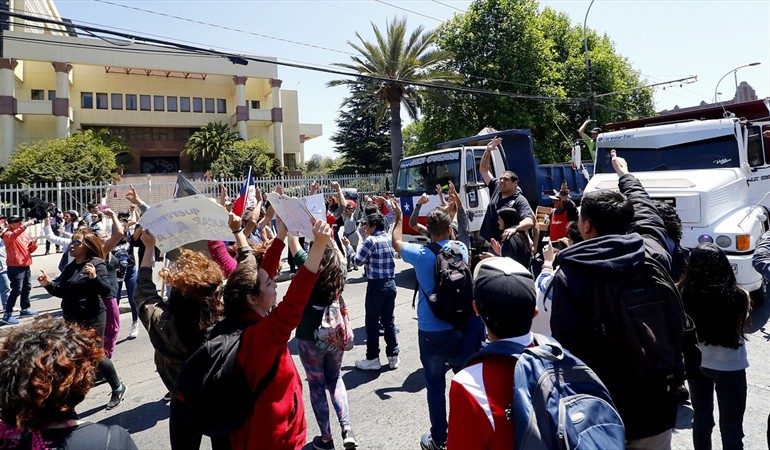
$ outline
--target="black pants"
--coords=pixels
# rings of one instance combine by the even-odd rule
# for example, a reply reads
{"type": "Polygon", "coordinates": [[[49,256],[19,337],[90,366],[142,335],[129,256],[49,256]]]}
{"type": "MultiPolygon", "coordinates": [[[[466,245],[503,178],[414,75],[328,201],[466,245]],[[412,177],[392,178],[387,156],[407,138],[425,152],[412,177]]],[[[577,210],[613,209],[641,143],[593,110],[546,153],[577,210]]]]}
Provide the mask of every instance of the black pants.
{"type": "MultiPolygon", "coordinates": [[[[193,427],[185,418],[181,401],[172,397],[170,404],[170,410],[169,431],[171,447],[174,450],[182,450],[199,449],[202,439],[202,434],[193,428],[193,427]]],[[[230,445],[229,436],[223,437],[211,438],[211,445],[213,450],[230,450],[230,445]]]]}
{"type": "MultiPolygon", "coordinates": [[[[98,364],[98,375],[104,378],[113,390],[119,389],[121,382],[117,373],[114,365],[110,359],[105,356],[98,364]]],[[[101,339],[104,340],[104,335],[106,323],[106,310],[102,308],[96,317],[73,321],[82,327],[87,328],[92,328],[97,330],[101,339]]]]}

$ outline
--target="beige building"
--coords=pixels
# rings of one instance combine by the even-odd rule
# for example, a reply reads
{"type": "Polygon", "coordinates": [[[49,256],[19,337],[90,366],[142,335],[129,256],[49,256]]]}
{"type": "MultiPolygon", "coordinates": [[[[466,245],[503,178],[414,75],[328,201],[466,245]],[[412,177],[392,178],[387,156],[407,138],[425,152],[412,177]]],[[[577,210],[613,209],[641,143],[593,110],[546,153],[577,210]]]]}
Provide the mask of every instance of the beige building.
{"type": "MultiPolygon", "coordinates": [[[[209,121],[226,123],[244,139],[261,137],[269,142],[276,158],[291,170],[304,160],[304,141],[322,135],[321,124],[299,124],[298,96],[296,91],[282,90],[276,64],[251,62],[239,66],[220,56],[198,55],[176,49],[134,43],[118,39],[98,39],[55,24],[45,24],[12,17],[13,23],[3,31],[3,56],[0,60],[0,164],[7,164],[16,146],[46,138],[65,137],[80,129],[105,128],[126,140],[135,155],[132,165],[126,168],[126,173],[153,173],[190,169],[190,161],[180,154],[190,134],[209,121]]],[[[0,0],[9,5],[10,11],[61,20],[53,0],[0,0]]],[[[270,62],[276,58],[260,57],[270,62]]]]}

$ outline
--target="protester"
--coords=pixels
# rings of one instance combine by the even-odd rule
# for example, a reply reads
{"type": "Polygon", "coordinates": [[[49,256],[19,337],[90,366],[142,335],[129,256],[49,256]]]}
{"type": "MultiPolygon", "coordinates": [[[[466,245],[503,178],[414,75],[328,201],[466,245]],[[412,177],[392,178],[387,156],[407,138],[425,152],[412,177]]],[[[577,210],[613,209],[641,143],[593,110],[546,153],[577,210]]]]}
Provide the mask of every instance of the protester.
{"type": "MultiPolygon", "coordinates": [[[[0,238],[0,299],[2,303],[2,310],[5,311],[7,306],[8,297],[10,293],[10,281],[7,272],[7,255],[4,241],[0,238]]],[[[8,226],[7,221],[5,216],[0,216],[0,236],[4,234],[8,226]]]]}
{"type": "MultiPolygon", "coordinates": [[[[55,203],[52,203],[52,208],[48,216],[50,217],[52,229],[53,234],[57,236],[60,234],[60,226],[64,219],[64,215],[61,210],[57,207],[55,203]]],[[[50,254],[50,248],[51,240],[46,241],[45,250],[46,255],[50,254]]],[[[61,248],[59,245],[55,245],[55,249],[56,253],[61,253],[61,248]]]]}
{"type": "Polygon", "coordinates": [[[18,319],[14,318],[12,314],[18,298],[20,298],[21,308],[19,315],[21,317],[38,315],[30,309],[31,273],[32,258],[30,252],[29,247],[32,240],[26,232],[26,227],[35,224],[34,220],[24,222],[22,216],[14,215],[8,219],[9,228],[2,235],[7,255],[6,259],[7,273],[11,288],[1,322],[8,325],[19,324],[18,319]]]}
{"type": "Polygon", "coordinates": [[[490,141],[487,145],[479,166],[479,170],[486,185],[489,189],[490,199],[480,230],[480,235],[489,242],[493,239],[499,241],[507,238],[514,233],[528,230],[534,226],[533,214],[530,206],[525,197],[521,194],[521,190],[518,186],[519,177],[513,171],[503,171],[498,180],[491,174],[491,152],[497,148],[503,140],[497,137],[490,141]],[[509,228],[503,231],[499,230],[497,211],[503,207],[509,207],[515,209],[519,214],[521,221],[517,226],[509,228]]]}
{"type": "Polygon", "coordinates": [[[113,227],[111,236],[100,230],[96,234],[102,241],[106,267],[111,288],[109,293],[105,296],[101,297],[106,309],[106,323],[104,337],[104,346],[107,357],[111,358],[115,348],[120,328],[120,314],[117,299],[118,285],[117,272],[120,268],[120,262],[117,257],[111,254],[115,247],[125,236],[125,230],[122,223],[117,219],[117,215],[110,208],[104,209],[104,214],[112,218],[113,227]]]}
{"type": "Polygon", "coordinates": [[[724,252],[714,244],[702,244],[692,250],[687,270],[679,283],[686,312],[694,321],[702,357],[700,373],[687,375],[693,409],[693,445],[695,450],[712,449],[711,435],[714,424],[714,390],[716,394],[719,410],[719,425],[723,449],[743,449],[743,418],[746,406],[747,390],[746,369],[749,365],[745,342],[744,328],[750,309],[749,293],[737,286],[734,272],[724,252]]]}
{"type": "MultiPolygon", "coordinates": [[[[450,323],[437,318],[428,303],[427,295],[435,290],[434,270],[436,255],[425,246],[403,242],[401,228],[402,212],[396,204],[395,215],[395,223],[392,239],[393,248],[405,261],[415,267],[415,274],[420,287],[417,309],[419,349],[426,382],[428,407],[431,426],[430,434],[422,435],[420,446],[424,450],[431,450],[443,448],[447,440],[446,388],[446,372],[448,366],[456,373],[461,369],[466,359],[480,347],[483,332],[478,319],[471,318],[462,326],[454,326],[450,323]]],[[[427,228],[433,242],[448,250],[455,246],[459,248],[464,261],[468,263],[468,250],[462,242],[450,240],[450,225],[451,219],[448,213],[440,208],[436,208],[427,215],[427,228]]]]}
{"type": "Polygon", "coordinates": [[[126,430],[116,425],[111,426],[79,420],[75,407],[82,402],[94,383],[95,373],[104,356],[97,331],[48,317],[41,317],[30,324],[17,328],[6,337],[0,347],[0,372],[0,385],[4,386],[0,400],[0,448],[27,449],[33,450],[46,448],[82,450],[132,450],[138,448],[126,430]]]}
{"type": "MultiPolygon", "coordinates": [[[[347,393],[344,381],[340,373],[345,349],[326,350],[316,347],[315,332],[321,324],[326,307],[340,299],[345,283],[345,269],[343,256],[335,246],[326,246],[318,271],[318,277],[295,333],[298,345],[299,356],[306,373],[310,395],[311,405],[321,433],[312,440],[313,447],[318,450],[326,450],[334,448],[329,419],[329,409],[325,393],[328,389],[342,431],[343,447],[347,449],[357,447],[357,442],[351,429],[347,393]]],[[[294,256],[296,265],[301,266],[309,255],[301,248],[298,237],[290,235],[288,239],[289,249],[294,256]]]]}
{"type": "MultiPolygon", "coordinates": [[[[513,395],[513,378],[516,358],[490,355],[482,359],[470,358],[473,362],[455,375],[451,384],[449,397],[450,405],[447,450],[514,448],[514,429],[512,417],[506,417],[513,395]]],[[[510,258],[491,257],[477,264],[474,273],[474,310],[484,323],[491,343],[502,340],[512,342],[526,347],[534,345],[534,337],[530,330],[533,318],[537,313],[534,285],[530,271],[510,258]]]]}
{"type": "MultiPolygon", "coordinates": [[[[75,323],[83,327],[96,329],[100,338],[104,339],[106,320],[106,309],[101,299],[110,294],[111,286],[105,261],[105,255],[101,240],[92,233],[78,231],[73,235],[70,247],[70,252],[74,259],[56,279],[51,280],[45,271],[41,270],[37,279],[50,295],[62,298],[61,309],[65,321],[75,323]]],[[[121,402],[127,388],[120,380],[113,364],[109,358],[103,358],[99,364],[99,371],[113,389],[107,406],[108,410],[117,407],[121,402]]]]}
{"type": "MultiPolygon", "coordinates": [[[[528,237],[522,232],[517,232],[506,237],[501,238],[503,242],[499,242],[493,238],[491,242],[491,246],[493,253],[486,252],[482,254],[482,258],[492,256],[500,256],[510,258],[516,261],[529,269],[532,257],[528,237]]],[[[516,209],[507,207],[503,207],[497,211],[498,219],[498,226],[501,231],[511,228],[517,227],[521,221],[520,215],[516,209]]]]}
{"type": "Polygon", "coordinates": [[[276,284],[273,279],[278,268],[286,234],[285,226],[279,226],[280,230],[264,257],[261,268],[257,266],[253,252],[241,230],[240,219],[231,214],[229,223],[239,249],[238,266],[228,279],[224,292],[224,308],[225,320],[248,321],[256,322],[245,329],[242,335],[236,361],[237,368],[244,371],[248,382],[253,390],[278,358],[279,363],[274,377],[255,403],[253,413],[242,427],[230,435],[232,447],[238,449],[246,448],[261,449],[301,449],[305,443],[306,424],[301,382],[287,345],[293,331],[301,321],[302,313],[318,278],[317,274],[326,247],[330,241],[331,228],[323,221],[314,221],[313,228],[314,243],[304,264],[294,277],[283,300],[276,307],[276,284]]]}
{"type": "MultiPolygon", "coordinates": [[[[358,211],[356,202],[352,200],[347,200],[346,206],[343,212],[343,216],[344,226],[342,230],[343,237],[347,239],[354,253],[356,252],[359,244],[358,222],[356,215],[358,211]]],[[[357,270],[357,266],[352,262],[352,253],[347,259],[347,267],[348,271],[357,270]]]]}
{"type": "MultiPolygon", "coordinates": [[[[553,306],[550,324],[553,337],[574,355],[591,367],[606,385],[626,427],[627,448],[669,449],[677,413],[677,386],[681,380],[675,378],[645,377],[637,373],[633,354],[618,355],[607,350],[606,327],[597,327],[595,306],[598,293],[597,283],[610,283],[620,275],[653,263],[647,261],[645,254],[649,253],[664,274],[670,267],[670,258],[666,250],[665,229],[657,210],[639,181],[629,173],[626,161],[612,150],[612,163],[619,177],[620,193],[607,189],[589,192],[582,197],[578,226],[585,241],[561,251],[556,258],[560,266],[552,282],[553,306]]],[[[656,345],[663,346],[673,354],[681,353],[683,318],[680,311],[678,317],[670,317],[671,327],[656,345]]],[[[651,355],[645,357],[675,362],[677,358],[669,354],[651,355]]],[[[623,330],[626,325],[610,322],[612,329],[623,330]]],[[[675,292],[672,280],[667,276],[668,291],[675,292]]],[[[638,333],[632,329],[625,333],[638,333]]],[[[665,307],[659,311],[671,311],[665,307]]]]}
{"type": "Polygon", "coordinates": [[[356,361],[355,366],[361,370],[381,370],[381,365],[379,357],[379,325],[383,324],[386,347],[385,351],[390,369],[397,369],[400,363],[399,350],[395,329],[394,318],[395,299],[397,294],[395,279],[395,254],[391,242],[391,237],[385,230],[385,220],[383,215],[379,213],[374,213],[367,216],[365,226],[367,237],[352,261],[358,266],[365,266],[365,272],[367,279],[367,287],[365,301],[366,316],[365,321],[366,334],[367,338],[365,359],[356,361]]]}
{"type": "MultiPolygon", "coordinates": [[[[187,250],[182,250],[173,268],[162,271],[160,275],[172,289],[167,303],[163,301],[153,280],[153,250],[155,246],[155,237],[146,229],[141,237],[146,249],[140,264],[137,280],[136,300],[140,318],[155,349],[154,358],[158,374],[171,395],[170,402],[169,434],[171,449],[196,449],[200,447],[202,436],[185,418],[179,396],[177,379],[182,365],[192,353],[202,345],[207,328],[213,325],[223,312],[222,296],[224,277],[218,266],[200,253],[187,250]]],[[[211,438],[213,450],[230,449],[229,438],[211,438]]]]}
{"type": "Polygon", "coordinates": [[[602,129],[598,127],[594,127],[590,132],[589,136],[585,132],[589,124],[597,122],[589,118],[585,120],[579,129],[578,133],[580,137],[585,143],[590,155],[591,159],[594,160],[595,158],[595,145],[598,134],[602,132],[602,129]]]}
{"type": "MultiPolygon", "coordinates": [[[[553,209],[550,216],[549,227],[549,239],[552,246],[559,250],[567,247],[561,240],[567,237],[567,228],[569,223],[578,219],[578,211],[576,206],[569,196],[569,191],[566,189],[562,189],[555,195],[549,196],[553,202],[553,209]]],[[[562,188],[566,187],[566,183],[564,183],[562,188]]]]}

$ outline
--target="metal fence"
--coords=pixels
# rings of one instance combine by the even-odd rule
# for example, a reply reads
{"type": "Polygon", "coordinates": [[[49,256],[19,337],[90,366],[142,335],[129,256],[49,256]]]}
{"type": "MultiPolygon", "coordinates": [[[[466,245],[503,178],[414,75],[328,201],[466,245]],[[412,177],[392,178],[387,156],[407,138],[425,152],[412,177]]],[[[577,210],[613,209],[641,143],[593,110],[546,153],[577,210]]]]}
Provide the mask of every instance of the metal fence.
{"type": "MultiPolygon", "coordinates": [[[[89,203],[109,205],[114,211],[127,211],[129,205],[124,196],[131,186],[135,188],[138,195],[149,204],[155,203],[173,198],[176,182],[177,174],[159,174],[155,175],[125,175],[120,181],[109,183],[72,183],[60,182],[23,185],[0,185],[0,213],[7,216],[27,214],[26,209],[20,207],[23,195],[26,191],[31,196],[56,204],[61,211],[74,210],[81,216],[89,203]]],[[[332,194],[331,181],[337,181],[344,189],[356,189],[360,195],[380,194],[390,190],[390,174],[356,175],[338,175],[340,176],[261,178],[255,179],[255,185],[265,192],[273,191],[278,184],[282,186],[286,195],[295,196],[307,195],[314,181],[318,181],[320,185],[319,192],[328,195],[332,194]]],[[[219,198],[222,184],[226,187],[230,197],[237,197],[243,183],[243,179],[226,179],[216,180],[191,178],[190,182],[203,194],[213,198],[219,198]]],[[[38,225],[29,230],[33,236],[42,236],[42,230],[38,225]]]]}

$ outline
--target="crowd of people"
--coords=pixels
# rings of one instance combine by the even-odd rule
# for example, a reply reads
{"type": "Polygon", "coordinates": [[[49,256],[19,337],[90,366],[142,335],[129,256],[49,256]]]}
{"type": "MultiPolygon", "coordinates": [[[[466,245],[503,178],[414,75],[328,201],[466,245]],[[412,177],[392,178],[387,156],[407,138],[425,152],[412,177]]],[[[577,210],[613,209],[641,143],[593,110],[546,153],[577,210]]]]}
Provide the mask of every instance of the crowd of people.
{"type": "MultiPolygon", "coordinates": [[[[167,297],[153,281],[153,265],[161,258],[153,233],[137,224],[149,207],[132,189],[125,195],[132,208],[123,214],[91,204],[82,221],[74,210],[44,220],[45,238],[63,251],[60,273],[55,277],[41,270],[37,279],[50,295],[61,298],[62,321],[43,316],[12,331],[0,348],[0,378],[7,391],[0,398],[0,445],[22,448],[105,448],[136,448],[126,430],[79,421],[75,409],[99,376],[113,389],[107,408],[119,407],[126,389],[111,360],[119,330],[118,304],[124,283],[134,323],[128,338],[136,338],[143,324],[155,351],[154,362],[170,401],[169,439],[171,449],[199,448],[204,435],[185,414],[185,396],[178,381],[185,362],[206,342],[212,326],[229,322],[243,327],[234,366],[252,389],[260,389],[244,422],[229,434],[210,437],[212,448],[299,449],[308,443],[320,450],[335,448],[327,391],[340,426],[342,448],[366,447],[365,435],[352,432],[356,411],[351,412],[341,370],[345,349],[318,346],[318,331],[331,306],[343,306],[347,272],[362,269],[367,282],[365,304],[366,357],[354,362],[357,371],[398,370],[400,361],[395,315],[397,257],[414,267],[417,283],[417,320],[419,359],[423,369],[430,430],[419,439],[422,450],[512,448],[515,436],[511,408],[516,357],[490,356],[479,351],[488,343],[507,342],[526,348],[539,345],[540,335],[549,337],[588,365],[604,383],[624,424],[626,449],[670,449],[679,403],[691,398],[693,409],[693,447],[711,449],[715,391],[724,448],[742,448],[748,365],[744,327],[751,308],[747,293],[739,288],[723,250],[707,243],[691,250],[688,263],[681,258],[676,215],[655,204],[621,158],[612,152],[612,163],[618,176],[618,190],[599,190],[584,194],[579,212],[565,188],[555,194],[549,237],[543,240],[536,231],[537,218],[518,186],[518,175],[509,171],[493,176],[489,159],[501,141],[491,140],[480,162],[480,173],[491,195],[480,233],[487,245],[472,273],[472,312],[458,322],[439,315],[433,305],[438,284],[434,268],[439,254],[449,254],[472,267],[468,216],[453,183],[436,187],[442,204],[427,213],[424,226],[415,220],[428,197],[418,200],[409,225],[431,240],[428,246],[405,241],[402,231],[404,218],[400,203],[386,196],[349,200],[336,182],[327,203],[327,220],[314,220],[308,243],[287,229],[261,192],[243,215],[228,213],[232,242],[208,241],[208,254],[184,249],[159,274],[168,287],[167,297]],[[658,295],[654,309],[670,298],[679,302],[664,311],[666,323],[649,324],[655,343],[639,342],[643,356],[628,353],[612,336],[635,334],[634,317],[620,323],[601,302],[658,295]],[[301,379],[286,343],[295,336],[320,436],[308,437],[301,379]],[[277,301],[276,277],[285,251],[294,274],[283,300],[277,301]],[[380,355],[380,334],[385,338],[385,362],[380,355]],[[455,373],[449,389],[445,380],[448,369],[455,373]],[[630,284],[619,289],[614,281],[623,279],[630,284]]],[[[30,240],[23,217],[13,216],[4,225],[0,284],[5,324],[18,324],[12,310],[19,299],[22,317],[37,315],[30,308],[31,271],[30,240]]],[[[757,269],[770,277],[770,233],[754,256],[757,269]]],[[[634,306],[638,314],[651,306],[646,303],[634,306]]]]}

